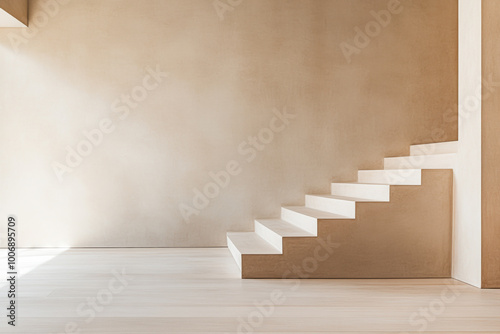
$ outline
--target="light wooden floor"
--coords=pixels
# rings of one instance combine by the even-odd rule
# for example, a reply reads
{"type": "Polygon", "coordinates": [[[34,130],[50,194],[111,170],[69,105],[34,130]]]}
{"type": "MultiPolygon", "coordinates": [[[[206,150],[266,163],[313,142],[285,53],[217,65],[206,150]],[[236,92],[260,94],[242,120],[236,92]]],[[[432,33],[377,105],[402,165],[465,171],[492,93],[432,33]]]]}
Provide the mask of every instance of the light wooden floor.
{"type": "MultiPolygon", "coordinates": [[[[78,329],[83,333],[324,333],[475,333],[500,333],[500,290],[480,290],[450,279],[402,280],[241,280],[236,266],[227,248],[209,249],[127,249],[23,250],[20,259],[24,273],[19,282],[19,325],[14,331],[6,325],[5,311],[1,311],[0,333],[71,333],[78,329]],[[88,311],[86,300],[98,297],[106,305],[96,302],[99,309],[93,318],[77,312],[88,311]],[[123,271],[128,274],[125,287],[119,293],[120,281],[113,281],[113,271],[123,271]],[[110,282],[114,284],[115,293],[111,294],[108,289],[110,282]]],[[[5,310],[6,286],[1,282],[1,309],[5,310]]]]}

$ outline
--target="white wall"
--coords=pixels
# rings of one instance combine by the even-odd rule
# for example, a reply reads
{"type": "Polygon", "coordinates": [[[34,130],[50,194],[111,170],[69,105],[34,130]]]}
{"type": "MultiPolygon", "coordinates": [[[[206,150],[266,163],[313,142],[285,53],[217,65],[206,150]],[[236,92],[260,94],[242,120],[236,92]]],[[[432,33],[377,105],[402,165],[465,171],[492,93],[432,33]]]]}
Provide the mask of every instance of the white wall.
{"type": "Polygon", "coordinates": [[[453,268],[452,270],[454,278],[478,287],[481,287],[481,98],[481,0],[459,0],[459,142],[458,163],[455,172],[455,191],[453,268]]]}

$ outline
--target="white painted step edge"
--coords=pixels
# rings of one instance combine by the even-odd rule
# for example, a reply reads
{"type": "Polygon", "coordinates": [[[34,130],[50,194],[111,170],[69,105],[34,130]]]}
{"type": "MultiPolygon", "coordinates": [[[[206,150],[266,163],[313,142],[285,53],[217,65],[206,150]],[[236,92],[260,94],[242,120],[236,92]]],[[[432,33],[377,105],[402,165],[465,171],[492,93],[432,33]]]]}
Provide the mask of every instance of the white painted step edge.
{"type": "Polygon", "coordinates": [[[281,207],[281,219],[286,221],[316,236],[317,236],[317,218],[306,216],[287,207],[281,207]]]}
{"type": "Polygon", "coordinates": [[[263,239],[254,232],[227,232],[227,240],[228,248],[233,256],[241,270],[242,260],[242,254],[281,254],[281,251],[263,239]]]}
{"type": "Polygon", "coordinates": [[[452,169],[456,166],[456,162],[457,154],[453,153],[447,154],[421,155],[417,156],[393,157],[384,159],[384,170],[393,169],[452,169]]]}
{"type": "Polygon", "coordinates": [[[362,170],[358,171],[358,182],[361,183],[382,184],[397,185],[421,185],[421,169],[392,169],[390,170],[362,170]]]}
{"type": "Polygon", "coordinates": [[[426,155],[439,154],[458,153],[458,141],[451,141],[449,142],[432,143],[428,144],[414,145],[410,146],[410,156],[426,155]]]}
{"type": "Polygon", "coordinates": [[[318,220],[324,220],[347,219],[354,219],[352,218],[337,214],[318,210],[306,207],[295,206],[297,207],[282,207],[281,212],[281,219],[286,221],[316,236],[317,236],[317,230],[318,220]]]}
{"type": "Polygon", "coordinates": [[[263,239],[272,245],[276,248],[283,252],[283,237],[315,237],[314,235],[290,223],[280,219],[258,219],[254,221],[255,228],[255,232],[263,239]]]}
{"type": "Polygon", "coordinates": [[[242,258],[241,254],[236,247],[230,238],[229,235],[226,235],[228,248],[234,259],[240,270],[242,269],[242,258]]]}
{"type": "Polygon", "coordinates": [[[359,198],[382,202],[388,202],[390,199],[390,185],[382,184],[351,183],[331,183],[331,191],[332,195],[336,195],[341,196],[359,198]]]}
{"type": "Polygon", "coordinates": [[[305,202],[306,207],[327,212],[335,213],[341,215],[351,218],[355,218],[356,206],[356,202],[353,200],[335,198],[335,196],[313,195],[306,195],[305,202]]]}

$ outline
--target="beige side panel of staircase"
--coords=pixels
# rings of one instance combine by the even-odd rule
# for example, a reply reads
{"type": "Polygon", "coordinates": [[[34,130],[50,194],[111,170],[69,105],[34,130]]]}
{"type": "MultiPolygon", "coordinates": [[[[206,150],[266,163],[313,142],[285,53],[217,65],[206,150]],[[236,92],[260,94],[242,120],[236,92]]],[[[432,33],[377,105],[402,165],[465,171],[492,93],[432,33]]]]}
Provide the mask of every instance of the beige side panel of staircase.
{"type": "Polygon", "coordinates": [[[249,278],[386,278],[451,277],[452,196],[453,178],[452,170],[422,170],[422,186],[391,186],[391,201],[386,203],[356,203],[356,220],[319,221],[318,237],[296,238],[283,238],[283,255],[242,254],[242,278],[249,278]]]}
{"type": "Polygon", "coordinates": [[[0,0],[0,9],[2,9],[9,14],[26,26],[28,25],[28,0],[0,0]]]}
{"type": "MultiPolygon", "coordinates": [[[[482,288],[500,288],[500,174],[497,166],[500,161],[500,148],[499,144],[500,130],[500,87],[485,87],[483,92],[484,96],[482,103],[482,219],[482,288]]],[[[500,43],[498,39],[500,31],[500,24],[498,17],[500,10],[500,1],[494,0],[483,0],[482,23],[482,67],[483,79],[487,81],[489,76],[496,82],[500,82],[500,60],[498,56],[500,52],[500,43]]]]}

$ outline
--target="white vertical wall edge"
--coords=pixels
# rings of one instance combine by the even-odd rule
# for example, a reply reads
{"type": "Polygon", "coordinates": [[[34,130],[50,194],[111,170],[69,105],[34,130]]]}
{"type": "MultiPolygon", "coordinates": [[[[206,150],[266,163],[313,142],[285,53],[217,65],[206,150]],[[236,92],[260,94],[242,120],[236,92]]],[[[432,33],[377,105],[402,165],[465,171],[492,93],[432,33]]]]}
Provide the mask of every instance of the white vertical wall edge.
{"type": "Polygon", "coordinates": [[[459,132],[459,141],[454,183],[454,216],[452,277],[477,287],[481,287],[481,79],[482,48],[481,13],[482,0],[459,0],[459,132]]]}

